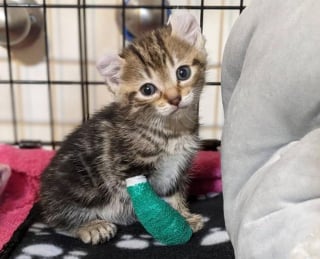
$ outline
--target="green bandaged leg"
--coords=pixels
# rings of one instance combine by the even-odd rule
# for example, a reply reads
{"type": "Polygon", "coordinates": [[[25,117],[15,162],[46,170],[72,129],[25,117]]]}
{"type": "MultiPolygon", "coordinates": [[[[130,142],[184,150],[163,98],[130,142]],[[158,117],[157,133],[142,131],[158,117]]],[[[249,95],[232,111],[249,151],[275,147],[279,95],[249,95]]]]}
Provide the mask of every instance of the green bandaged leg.
{"type": "Polygon", "coordinates": [[[127,185],[127,189],[132,201],[134,209],[138,219],[144,227],[155,239],[164,244],[169,245],[176,245],[186,243],[192,237],[192,231],[186,220],[174,209],[166,202],[157,196],[144,176],[137,176],[126,179],[127,185]]]}

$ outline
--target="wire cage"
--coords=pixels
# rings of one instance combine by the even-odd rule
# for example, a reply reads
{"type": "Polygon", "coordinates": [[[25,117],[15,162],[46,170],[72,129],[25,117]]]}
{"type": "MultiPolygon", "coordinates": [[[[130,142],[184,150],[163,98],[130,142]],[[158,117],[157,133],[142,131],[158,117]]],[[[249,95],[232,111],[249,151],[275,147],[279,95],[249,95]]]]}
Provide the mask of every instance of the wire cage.
{"type": "Polygon", "coordinates": [[[65,135],[69,133],[75,126],[88,119],[93,112],[110,102],[110,95],[95,67],[96,60],[106,52],[119,52],[124,45],[128,43],[126,24],[126,12],[131,9],[150,10],[160,10],[162,15],[161,23],[166,23],[166,14],[177,9],[187,9],[197,17],[207,41],[207,48],[209,55],[209,64],[205,89],[200,104],[200,137],[205,138],[220,138],[223,119],[220,91],[220,67],[224,44],[233,23],[248,3],[244,0],[161,0],[158,5],[129,5],[130,0],[37,0],[30,2],[4,0],[0,5],[0,13],[4,18],[0,39],[5,42],[0,49],[0,142],[23,146],[42,146],[50,148],[58,147],[65,135]],[[8,11],[20,8],[31,8],[38,9],[43,15],[40,34],[35,41],[30,45],[19,48],[10,45],[8,11]]]}

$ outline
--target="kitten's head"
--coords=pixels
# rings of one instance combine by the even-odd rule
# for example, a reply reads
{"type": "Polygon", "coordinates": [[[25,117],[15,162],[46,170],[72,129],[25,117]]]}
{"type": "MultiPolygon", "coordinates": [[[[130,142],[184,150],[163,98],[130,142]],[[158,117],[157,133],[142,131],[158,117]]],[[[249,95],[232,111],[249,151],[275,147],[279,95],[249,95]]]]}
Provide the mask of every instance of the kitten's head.
{"type": "Polygon", "coordinates": [[[184,108],[197,105],[202,88],[204,84],[204,78],[206,63],[206,54],[204,46],[205,41],[201,33],[201,29],[194,16],[186,12],[181,11],[172,15],[169,19],[168,25],[164,27],[151,32],[136,40],[126,48],[123,51],[121,55],[105,55],[98,63],[98,69],[104,78],[111,91],[115,94],[117,101],[125,104],[129,104],[137,108],[144,107],[144,110],[149,109],[162,116],[169,116],[184,109],[184,108]]]}

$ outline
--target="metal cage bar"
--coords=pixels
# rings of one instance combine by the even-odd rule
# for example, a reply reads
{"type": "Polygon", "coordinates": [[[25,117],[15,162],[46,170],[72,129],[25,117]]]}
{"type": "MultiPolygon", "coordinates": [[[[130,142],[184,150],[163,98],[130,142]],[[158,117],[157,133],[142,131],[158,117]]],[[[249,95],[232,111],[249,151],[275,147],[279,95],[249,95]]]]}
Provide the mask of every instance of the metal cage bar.
{"type": "Polygon", "coordinates": [[[8,11],[8,5],[6,0],[4,0],[4,8],[5,18],[6,38],[6,44],[7,50],[8,62],[9,80],[5,83],[10,85],[10,92],[11,106],[12,120],[13,130],[14,142],[17,143],[18,139],[18,131],[16,113],[16,103],[15,98],[14,83],[12,69],[12,59],[11,55],[10,36],[9,32],[8,11]]]}
{"type": "MultiPolygon", "coordinates": [[[[81,87],[82,107],[82,122],[86,121],[89,117],[89,109],[88,84],[87,61],[86,32],[86,13],[85,8],[78,8],[78,24],[79,44],[79,48],[80,54],[79,52],[80,82],[81,87]]],[[[81,0],[78,0],[78,6],[86,6],[81,4],[81,0]]]]}
{"type": "Polygon", "coordinates": [[[50,62],[49,49],[48,34],[47,15],[46,0],[43,0],[43,12],[44,20],[45,48],[45,57],[46,65],[47,79],[48,79],[46,83],[47,84],[48,92],[48,99],[49,111],[50,131],[51,145],[55,150],[56,145],[54,139],[54,128],[53,107],[52,86],[51,75],[50,62]]]}

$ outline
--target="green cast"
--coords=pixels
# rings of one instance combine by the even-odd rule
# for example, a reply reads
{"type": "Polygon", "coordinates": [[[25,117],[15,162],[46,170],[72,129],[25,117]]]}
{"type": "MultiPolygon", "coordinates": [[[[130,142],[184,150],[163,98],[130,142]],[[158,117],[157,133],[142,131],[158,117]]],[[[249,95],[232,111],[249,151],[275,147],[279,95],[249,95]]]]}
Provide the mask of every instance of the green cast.
{"type": "MultiPolygon", "coordinates": [[[[186,220],[174,209],[166,202],[159,197],[157,195],[146,180],[142,180],[142,183],[138,180],[132,185],[127,185],[127,189],[132,201],[135,212],[140,222],[149,233],[157,240],[163,244],[168,245],[177,245],[186,243],[192,237],[192,231],[186,220]]],[[[135,178],[145,179],[142,175],[135,178]]]]}

